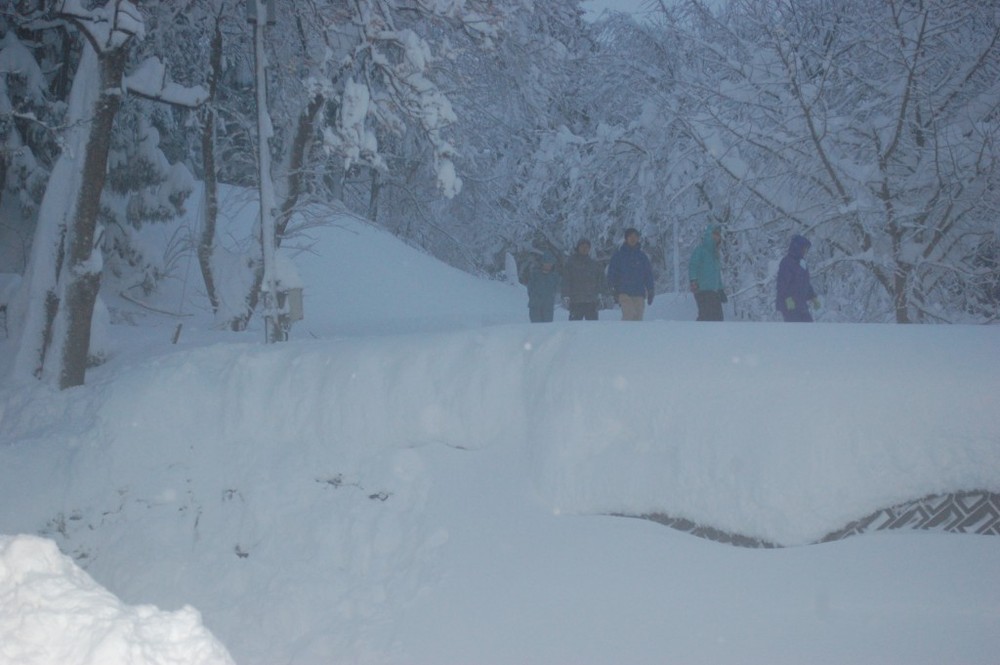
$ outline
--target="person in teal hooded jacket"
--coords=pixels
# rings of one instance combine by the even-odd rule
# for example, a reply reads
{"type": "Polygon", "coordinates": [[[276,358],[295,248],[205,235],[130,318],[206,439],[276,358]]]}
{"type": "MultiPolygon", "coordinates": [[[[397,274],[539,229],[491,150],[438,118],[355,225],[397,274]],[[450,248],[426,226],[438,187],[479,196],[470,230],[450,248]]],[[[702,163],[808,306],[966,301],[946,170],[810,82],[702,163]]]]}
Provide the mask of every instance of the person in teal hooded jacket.
{"type": "Polygon", "coordinates": [[[689,261],[689,272],[690,288],[694,295],[698,309],[697,321],[723,321],[722,305],[727,299],[722,285],[721,266],[719,247],[721,243],[721,228],[711,224],[705,231],[702,241],[694,250],[689,261]]]}

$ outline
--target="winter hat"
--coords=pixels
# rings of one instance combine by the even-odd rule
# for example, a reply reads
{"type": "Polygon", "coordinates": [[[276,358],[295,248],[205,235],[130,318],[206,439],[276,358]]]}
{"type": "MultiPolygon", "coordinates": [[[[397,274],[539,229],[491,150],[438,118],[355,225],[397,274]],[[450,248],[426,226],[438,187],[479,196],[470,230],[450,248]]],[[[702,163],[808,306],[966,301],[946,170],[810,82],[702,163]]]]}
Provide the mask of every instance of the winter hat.
{"type": "Polygon", "coordinates": [[[626,229],[624,233],[624,236],[627,240],[627,238],[632,235],[640,236],[639,231],[636,229],[632,227],[626,229]]]}
{"type": "Polygon", "coordinates": [[[811,243],[808,239],[801,235],[795,234],[790,240],[788,253],[799,257],[803,256],[804,251],[810,247],[811,247],[811,243]]]}

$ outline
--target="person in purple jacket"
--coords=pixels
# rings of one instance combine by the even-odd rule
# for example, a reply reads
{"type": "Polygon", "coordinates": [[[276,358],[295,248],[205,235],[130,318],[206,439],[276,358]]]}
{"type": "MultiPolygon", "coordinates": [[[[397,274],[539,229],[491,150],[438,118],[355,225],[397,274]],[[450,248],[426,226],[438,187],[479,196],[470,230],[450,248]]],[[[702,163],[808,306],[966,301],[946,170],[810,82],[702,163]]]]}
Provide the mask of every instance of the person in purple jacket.
{"type": "Polygon", "coordinates": [[[810,241],[801,235],[794,235],[790,241],[788,252],[780,262],[777,278],[777,289],[776,306],[786,322],[813,322],[808,306],[819,307],[819,302],[811,284],[809,271],[805,262],[805,256],[811,246],[810,241]]]}

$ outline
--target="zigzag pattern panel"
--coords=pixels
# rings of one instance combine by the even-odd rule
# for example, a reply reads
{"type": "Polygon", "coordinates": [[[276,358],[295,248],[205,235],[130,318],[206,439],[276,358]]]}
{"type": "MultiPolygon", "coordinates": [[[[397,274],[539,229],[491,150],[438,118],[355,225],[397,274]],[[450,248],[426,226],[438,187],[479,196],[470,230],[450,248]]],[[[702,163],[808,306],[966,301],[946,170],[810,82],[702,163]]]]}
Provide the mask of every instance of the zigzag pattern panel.
{"type": "Polygon", "coordinates": [[[922,499],[878,511],[824,537],[820,542],[827,542],[870,531],[906,528],[989,535],[1000,535],[1000,494],[988,492],[963,492],[954,494],[928,496],[922,499]]]}
{"type": "MultiPolygon", "coordinates": [[[[825,536],[817,542],[829,542],[868,532],[890,529],[916,529],[986,535],[1000,535],[1000,494],[986,491],[969,491],[942,495],[933,495],[877,511],[825,536]]],[[[727,532],[711,527],[697,524],[687,519],[675,518],[663,513],[648,513],[640,515],[617,515],[627,517],[637,517],[650,520],[699,537],[736,546],[756,548],[772,548],[781,546],[764,540],[727,532]]]]}

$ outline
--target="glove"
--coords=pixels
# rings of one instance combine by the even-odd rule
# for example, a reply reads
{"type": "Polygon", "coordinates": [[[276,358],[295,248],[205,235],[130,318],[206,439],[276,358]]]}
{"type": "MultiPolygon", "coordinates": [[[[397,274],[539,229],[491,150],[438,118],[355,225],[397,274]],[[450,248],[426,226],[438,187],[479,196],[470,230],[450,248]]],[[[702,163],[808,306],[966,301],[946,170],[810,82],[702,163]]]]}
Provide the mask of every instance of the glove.
{"type": "Polygon", "coordinates": [[[694,293],[698,291],[698,283],[695,279],[690,282],[690,291],[694,293]]]}
{"type": "Polygon", "coordinates": [[[796,305],[795,300],[791,297],[787,297],[785,300],[786,309],[789,311],[793,311],[796,305]]]}
{"type": "Polygon", "coordinates": [[[725,291],[720,289],[718,292],[720,301],[722,303],[727,303],[728,299],[727,295],[725,291]]]}
{"type": "Polygon", "coordinates": [[[652,305],[654,300],[654,296],[651,292],[647,297],[647,303],[648,305],[652,305]]]}
{"type": "Polygon", "coordinates": [[[815,309],[819,308],[821,303],[818,297],[814,297],[810,302],[811,306],[815,309]]]}

